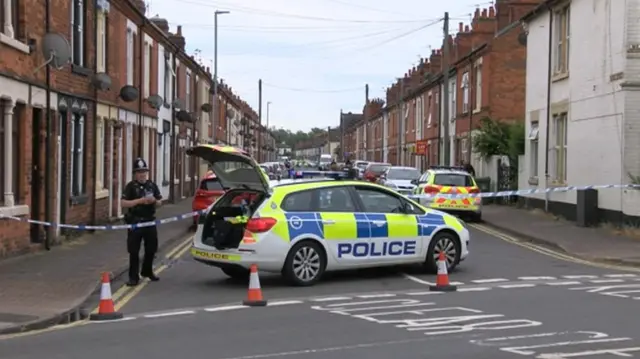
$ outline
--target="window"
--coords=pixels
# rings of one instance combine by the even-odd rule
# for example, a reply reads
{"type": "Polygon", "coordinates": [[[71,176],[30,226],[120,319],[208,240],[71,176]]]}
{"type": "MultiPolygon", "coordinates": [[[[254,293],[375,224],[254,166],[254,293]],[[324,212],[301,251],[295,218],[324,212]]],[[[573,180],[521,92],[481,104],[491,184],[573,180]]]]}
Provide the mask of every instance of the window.
{"type": "Polygon", "coordinates": [[[570,6],[565,6],[555,13],[555,32],[554,36],[555,60],[554,72],[556,75],[561,74],[567,74],[569,70],[570,39],[570,6]]]}
{"type": "Polygon", "coordinates": [[[567,113],[562,113],[560,114],[554,115],[553,122],[554,127],[555,145],[554,149],[555,155],[555,168],[554,181],[560,183],[566,183],[567,179],[567,130],[568,128],[567,113]]]}
{"type": "Polygon", "coordinates": [[[476,111],[480,111],[482,107],[482,62],[480,61],[476,63],[475,68],[475,104],[474,108],[476,111]]]}
{"type": "Polygon", "coordinates": [[[188,72],[186,72],[185,89],[186,87],[185,102],[185,109],[187,112],[191,111],[191,104],[192,106],[191,99],[191,74],[188,72]]]}
{"type": "MultiPolygon", "coordinates": [[[[188,158],[185,158],[185,178],[186,180],[190,179],[191,173],[191,161],[193,157],[189,156],[188,158]]],[[[191,148],[193,144],[192,138],[191,129],[187,129],[186,142],[186,144],[187,148],[191,148]]]]}
{"type": "Polygon", "coordinates": [[[463,187],[470,187],[474,186],[474,182],[471,176],[466,174],[448,173],[439,173],[435,174],[433,184],[442,186],[463,187]]]}
{"type": "Polygon", "coordinates": [[[126,52],[127,59],[126,72],[126,84],[133,87],[134,79],[134,34],[132,29],[128,28],[126,38],[126,47],[127,45],[126,52]]]}
{"type": "MultiPolygon", "coordinates": [[[[170,153],[170,145],[169,141],[170,137],[167,136],[170,134],[164,134],[162,143],[163,149],[163,156],[162,160],[163,166],[163,183],[169,183],[170,169],[169,163],[170,153]]],[[[170,128],[170,121],[164,120],[163,124],[163,128],[170,128]]]]}
{"type": "Polygon", "coordinates": [[[356,207],[351,197],[347,187],[332,187],[330,188],[325,188],[317,190],[318,194],[318,210],[321,212],[356,212],[356,207]]]}
{"type": "Polygon", "coordinates": [[[0,100],[0,162],[3,168],[12,168],[10,181],[5,178],[5,171],[0,176],[0,205],[5,206],[12,206],[18,203],[20,190],[19,186],[20,182],[20,153],[21,144],[19,121],[22,110],[17,106],[13,109],[13,103],[9,102],[4,102],[0,100]],[[5,203],[5,194],[9,194],[14,203],[5,203]],[[5,158],[7,153],[13,154],[11,157],[11,163],[6,163],[5,158]]]}
{"type": "Polygon", "coordinates": [[[84,0],[73,0],[71,10],[71,24],[72,32],[71,37],[72,59],[72,63],[79,66],[85,66],[85,46],[84,29],[86,14],[84,0]]]}
{"type": "Polygon", "coordinates": [[[150,83],[151,79],[150,75],[151,71],[151,45],[145,41],[144,48],[144,57],[143,68],[144,79],[143,88],[143,94],[144,98],[148,98],[150,95],[150,83]]]}
{"type": "Polygon", "coordinates": [[[304,212],[312,210],[312,203],[313,195],[315,191],[308,190],[308,191],[299,192],[290,194],[286,196],[281,205],[282,210],[290,212],[304,212]]]}
{"type": "Polygon", "coordinates": [[[456,117],[457,111],[456,113],[457,109],[456,103],[457,105],[456,96],[457,94],[456,89],[456,80],[452,79],[450,83],[449,90],[449,96],[450,116],[450,120],[453,121],[456,117]]]}
{"type": "Polygon", "coordinates": [[[78,114],[74,114],[71,123],[71,178],[71,196],[78,196],[84,193],[85,189],[84,176],[84,156],[85,138],[84,133],[85,119],[83,115],[78,114]]]}
{"type": "Polygon", "coordinates": [[[104,189],[106,183],[104,173],[104,163],[105,149],[104,145],[105,139],[105,120],[99,118],[96,122],[96,147],[97,151],[96,156],[96,191],[104,189]]]}
{"type": "Polygon", "coordinates": [[[427,127],[431,127],[432,123],[432,110],[431,106],[432,102],[432,95],[430,92],[428,96],[427,111],[427,127]]]}
{"type": "Polygon", "coordinates": [[[20,13],[19,0],[4,0],[0,2],[0,32],[9,37],[14,38],[19,38],[21,33],[19,17],[20,13]]]}
{"type": "Polygon", "coordinates": [[[462,77],[461,84],[461,88],[463,92],[463,96],[462,113],[467,113],[469,109],[469,86],[470,88],[469,79],[469,73],[465,72],[462,77]]]}
{"type": "Polygon", "coordinates": [[[401,213],[402,205],[403,204],[399,197],[394,196],[388,193],[378,190],[367,188],[357,188],[356,191],[364,206],[364,211],[374,213],[401,213]]]}
{"type": "Polygon", "coordinates": [[[108,55],[107,51],[108,43],[108,17],[106,12],[102,11],[98,11],[96,28],[97,32],[97,62],[96,64],[98,73],[107,73],[107,61],[108,55]]]}
{"type": "Polygon", "coordinates": [[[201,181],[200,188],[201,190],[208,191],[224,191],[224,189],[218,179],[214,177],[215,178],[207,178],[201,181]]]}
{"type": "Polygon", "coordinates": [[[534,178],[538,177],[538,149],[539,139],[538,141],[539,135],[539,124],[536,120],[535,122],[531,122],[531,127],[529,132],[528,139],[530,143],[530,177],[534,178]]]}
{"type": "MultiPolygon", "coordinates": [[[[171,95],[172,74],[171,72],[170,57],[165,57],[164,66],[164,102],[168,104],[172,102],[172,99],[170,99],[171,95]]],[[[167,51],[165,48],[165,54],[170,54],[167,51]]]]}

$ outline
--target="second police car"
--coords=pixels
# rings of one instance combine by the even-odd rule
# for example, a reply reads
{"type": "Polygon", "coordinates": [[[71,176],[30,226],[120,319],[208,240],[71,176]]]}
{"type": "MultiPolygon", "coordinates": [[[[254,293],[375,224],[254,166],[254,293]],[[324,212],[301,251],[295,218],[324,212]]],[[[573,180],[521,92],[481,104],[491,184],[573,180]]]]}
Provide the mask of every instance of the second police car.
{"type": "Polygon", "coordinates": [[[463,222],[451,215],[427,208],[379,184],[351,180],[317,179],[275,182],[263,176],[257,163],[243,151],[229,147],[210,145],[200,145],[190,149],[188,153],[208,161],[219,179],[228,191],[213,204],[207,215],[201,215],[191,250],[192,256],[198,261],[218,268],[231,277],[246,278],[251,264],[257,264],[260,271],[280,273],[294,285],[312,285],[320,279],[325,271],[409,264],[420,264],[433,273],[436,269],[436,259],[441,252],[445,253],[448,269],[452,269],[468,256],[469,234],[463,222]]]}

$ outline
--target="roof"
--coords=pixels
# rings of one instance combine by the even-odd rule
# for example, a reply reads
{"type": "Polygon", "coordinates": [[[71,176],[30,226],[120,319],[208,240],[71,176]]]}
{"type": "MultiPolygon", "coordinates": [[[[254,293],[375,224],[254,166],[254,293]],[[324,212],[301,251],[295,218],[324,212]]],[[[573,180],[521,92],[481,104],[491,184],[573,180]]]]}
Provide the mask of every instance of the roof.
{"type": "Polygon", "coordinates": [[[545,0],[538,5],[531,11],[524,16],[522,17],[521,21],[524,22],[529,22],[533,20],[544,13],[548,11],[550,7],[554,5],[560,1],[561,0],[545,0]]]}

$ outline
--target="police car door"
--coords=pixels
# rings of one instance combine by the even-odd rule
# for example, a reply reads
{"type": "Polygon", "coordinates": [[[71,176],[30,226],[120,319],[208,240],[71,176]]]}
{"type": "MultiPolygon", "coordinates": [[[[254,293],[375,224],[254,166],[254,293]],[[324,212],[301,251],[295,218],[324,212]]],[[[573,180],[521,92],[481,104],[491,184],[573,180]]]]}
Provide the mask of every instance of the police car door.
{"type": "Polygon", "coordinates": [[[371,186],[357,186],[356,192],[370,225],[370,245],[368,253],[371,264],[383,264],[406,263],[420,261],[422,245],[417,218],[414,214],[401,213],[403,201],[400,196],[389,190],[371,186]]]}
{"type": "Polygon", "coordinates": [[[358,223],[354,214],[357,210],[356,201],[349,186],[330,186],[316,189],[318,197],[317,210],[320,216],[324,239],[334,259],[339,267],[355,267],[367,264],[369,243],[369,232],[368,223],[358,223]]]}

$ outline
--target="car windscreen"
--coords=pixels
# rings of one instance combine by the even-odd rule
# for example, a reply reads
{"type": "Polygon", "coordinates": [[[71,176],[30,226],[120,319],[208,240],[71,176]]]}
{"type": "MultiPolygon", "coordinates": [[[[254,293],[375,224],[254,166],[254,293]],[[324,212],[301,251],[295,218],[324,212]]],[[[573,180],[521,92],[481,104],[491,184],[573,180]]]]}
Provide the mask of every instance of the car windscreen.
{"type": "Polygon", "coordinates": [[[357,163],[356,166],[357,167],[364,170],[368,166],[368,162],[359,162],[361,163],[357,163]]]}
{"type": "Polygon", "coordinates": [[[465,187],[470,187],[474,186],[473,178],[469,175],[461,174],[436,174],[434,178],[434,185],[450,186],[465,187]]]}
{"type": "Polygon", "coordinates": [[[201,181],[200,188],[201,190],[212,191],[219,191],[224,190],[217,178],[209,178],[201,181]]]}
{"type": "Polygon", "coordinates": [[[419,179],[421,174],[417,169],[405,168],[390,168],[387,174],[387,179],[408,180],[415,180],[419,179]]]}
{"type": "Polygon", "coordinates": [[[367,170],[372,173],[376,175],[379,175],[383,173],[389,166],[390,165],[377,164],[373,164],[375,165],[370,165],[367,170]]]}

